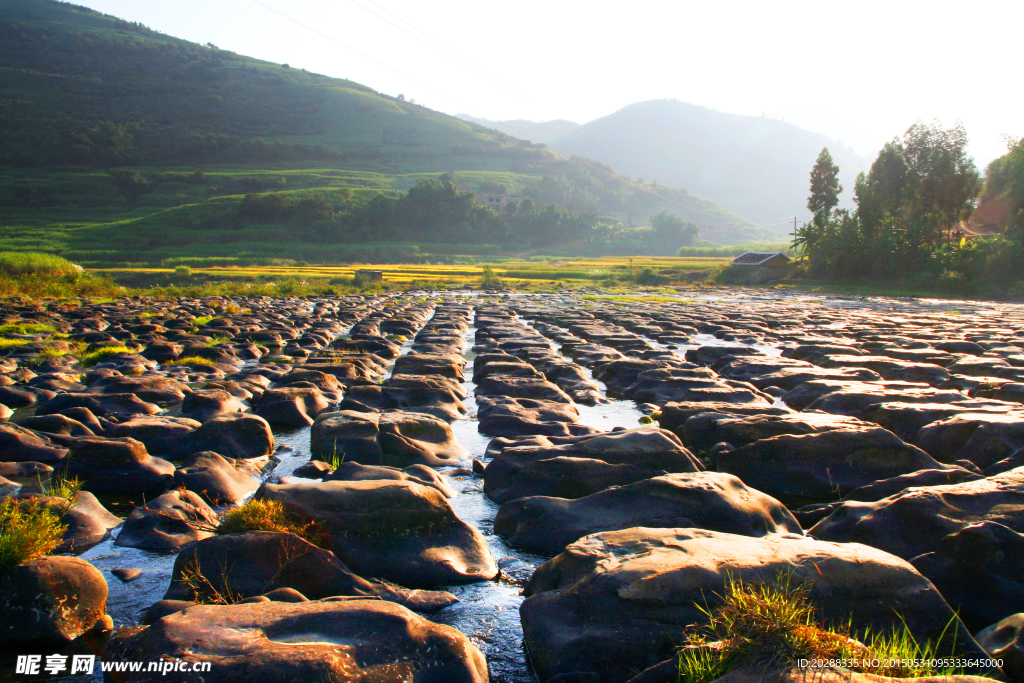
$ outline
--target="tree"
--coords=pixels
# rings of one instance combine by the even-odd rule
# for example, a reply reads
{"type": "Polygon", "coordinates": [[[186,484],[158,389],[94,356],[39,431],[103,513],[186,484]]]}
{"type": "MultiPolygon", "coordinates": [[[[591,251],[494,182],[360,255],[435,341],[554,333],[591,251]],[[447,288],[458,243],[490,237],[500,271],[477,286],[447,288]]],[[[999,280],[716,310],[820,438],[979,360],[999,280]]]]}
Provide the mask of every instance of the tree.
{"type": "Polygon", "coordinates": [[[823,228],[829,219],[834,209],[839,205],[839,195],[843,189],[838,180],[839,167],[833,162],[831,155],[826,146],[819,155],[810,175],[810,193],[807,206],[814,216],[813,221],[818,228],[823,228]]]}
{"type": "Polygon", "coordinates": [[[694,245],[699,235],[699,229],[697,225],[685,221],[675,214],[671,214],[666,210],[662,210],[659,214],[650,217],[650,223],[655,235],[662,246],[673,254],[681,247],[694,245]]]}

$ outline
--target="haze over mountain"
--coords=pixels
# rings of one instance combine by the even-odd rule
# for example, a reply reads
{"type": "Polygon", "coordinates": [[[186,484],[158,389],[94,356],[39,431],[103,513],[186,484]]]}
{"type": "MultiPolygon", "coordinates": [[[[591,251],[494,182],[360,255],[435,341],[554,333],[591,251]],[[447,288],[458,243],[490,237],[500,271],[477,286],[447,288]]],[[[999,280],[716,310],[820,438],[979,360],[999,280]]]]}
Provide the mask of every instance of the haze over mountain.
{"type": "Polygon", "coordinates": [[[582,125],[559,121],[539,123],[519,121],[498,122],[474,121],[522,138],[526,133],[534,142],[542,142],[561,154],[585,156],[613,166],[622,174],[682,187],[697,195],[708,198],[749,219],[781,233],[789,232],[785,221],[795,215],[805,220],[810,170],[822,148],[827,146],[841,170],[844,205],[851,205],[852,190],[857,173],[868,168],[871,162],[840,142],[776,119],[730,114],[676,100],[653,100],[629,105],[614,113],[582,125]]]}

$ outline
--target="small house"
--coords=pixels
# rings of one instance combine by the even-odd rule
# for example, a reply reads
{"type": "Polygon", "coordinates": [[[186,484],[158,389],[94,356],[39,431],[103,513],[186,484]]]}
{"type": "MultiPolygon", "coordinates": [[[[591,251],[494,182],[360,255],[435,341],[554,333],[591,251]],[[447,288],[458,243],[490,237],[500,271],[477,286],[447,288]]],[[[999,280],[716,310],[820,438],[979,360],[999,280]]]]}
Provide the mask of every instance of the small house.
{"type": "Polygon", "coordinates": [[[361,269],[355,271],[355,277],[364,281],[371,282],[383,282],[383,271],[375,270],[365,270],[361,269]]]}
{"type": "Polygon", "coordinates": [[[787,267],[791,260],[784,252],[747,252],[734,258],[731,265],[745,273],[747,280],[753,284],[758,284],[775,280],[781,279],[785,276],[787,267]]]}

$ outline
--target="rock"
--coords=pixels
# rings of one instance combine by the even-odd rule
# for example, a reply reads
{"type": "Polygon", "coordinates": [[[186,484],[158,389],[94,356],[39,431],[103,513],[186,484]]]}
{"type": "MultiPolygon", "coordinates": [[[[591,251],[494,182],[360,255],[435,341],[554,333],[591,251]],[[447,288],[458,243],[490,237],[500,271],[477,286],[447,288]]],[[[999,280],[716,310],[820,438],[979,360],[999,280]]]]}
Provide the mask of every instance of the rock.
{"type": "Polygon", "coordinates": [[[967,413],[936,421],[922,428],[913,439],[913,443],[927,452],[940,462],[949,463],[964,459],[968,460],[983,469],[1008,457],[1024,447],[1024,412],[1001,414],[967,413]]]}
{"type": "Polygon", "coordinates": [[[818,538],[831,541],[865,543],[906,559],[937,550],[943,538],[969,525],[985,521],[996,522],[1019,532],[1024,532],[1024,467],[991,477],[959,484],[913,488],[876,502],[846,501],[831,515],[814,526],[809,533],[818,538]]]}
{"type": "Polygon", "coordinates": [[[877,501],[899,493],[907,488],[955,484],[982,479],[984,476],[960,467],[953,466],[940,469],[927,469],[875,482],[855,489],[844,497],[844,500],[859,501],[877,501]]]}
{"type": "Polygon", "coordinates": [[[717,470],[739,476],[745,483],[787,503],[794,502],[820,502],[838,497],[855,489],[878,481],[924,469],[941,469],[941,465],[921,450],[905,443],[893,434],[879,427],[841,429],[801,435],[783,435],[761,440],[729,452],[717,455],[717,470]]]}
{"type": "Polygon", "coordinates": [[[749,382],[763,391],[774,389],[781,390],[783,394],[808,381],[827,379],[841,381],[879,381],[883,378],[877,373],[866,368],[857,368],[849,367],[828,369],[812,366],[812,368],[789,367],[783,368],[771,373],[751,378],[749,382]]]}
{"type": "Polygon", "coordinates": [[[121,525],[123,520],[109,512],[91,492],[78,490],[69,508],[66,498],[47,496],[40,497],[39,500],[61,518],[61,523],[68,527],[54,552],[79,552],[103,541],[109,537],[111,531],[121,525]]]}
{"type": "Polygon", "coordinates": [[[267,389],[256,408],[256,415],[265,419],[270,423],[289,428],[298,428],[312,424],[318,414],[328,409],[330,404],[320,391],[313,387],[287,387],[267,389]]]}
{"type": "Polygon", "coordinates": [[[117,537],[115,545],[154,550],[169,550],[178,548],[190,542],[212,536],[219,521],[217,514],[196,494],[190,491],[175,490],[163,494],[141,507],[136,507],[125,521],[124,525],[117,537]]]}
{"type": "Polygon", "coordinates": [[[19,462],[28,461],[44,463],[55,463],[66,455],[67,449],[57,446],[42,438],[39,434],[14,424],[0,424],[0,461],[7,462],[19,462]]]}
{"type": "Polygon", "coordinates": [[[939,386],[950,379],[950,372],[944,368],[934,364],[915,362],[877,355],[826,355],[819,361],[820,365],[826,368],[841,368],[858,367],[870,369],[885,379],[912,382],[919,382],[935,386],[939,386]]]}
{"type": "MultiPolygon", "coordinates": [[[[661,470],[652,471],[629,464],[610,464],[598,459],[566,457],[556,457],[529,462],[520,468],[500,485],[487,493],[488,497],[500,504],[528,496],[548,496],[566,499],[576,499],[596,493],[609,487],[627,485],[665,473],[661,470]]],[[[481,464],[480,474],[485,474],[486,470],[481,464]]],[[[474,472],[479,461],[474,461],[474,472]]]]}
{"type": "MultiPolygon", "coordinates": [[[[806,669],[794,669],[786,671],[764,671],[752,668],[733,669],[718,679],[715,683],[807,683],[812,680],[816,683],[988,683],[994,679],[980,675],[948,675],[912,678],[894,678],[864,673],[854,672],[839,668],[833,669],[814,669],[812,674],[806,669]]],[[[656,680],[646,681],[635,680],[629,683],[656,683],[656,680]]],[[[976,669],[980,673],[984,673],[983,669],[976,669]]]]}
{"type": "Polygon", "coordinates": [[[110,570],[112,574],[124,583],[129,583],[139,578],[143,573],[141,569],[133,568],[116,568],[111,570],[110,570]]]}
{"type": "Polygon", "coordinates": [[[1024,535],[995,522],[987,521],[968,525],[944,538],[934,552],[924,554],[912,559],[911,563],[937,587],[970,630],[977,630],[1018,612],[1024,612],[1024,579],[1019,568],[1024,565],[1024,535]]]}
{"type": "Polygon", "coordinates": [[[380,577],[406,586],[461,583],[493,579],[499,572],[480,532],[457,517],[443,495],[435,489],[406,481],[331,481],[282,485],[265,485],[256,496],[271,500],[278,500],[303,517],[316,520],[331,537],[332,551],[357,574],[380,577]]]}
{"type": "Polygon", "coordinates": [[[779,415],[760,414],[747,416],[740,416],[715,413],[705,413],[692,416],[682,427],[681,436],[685,445],[693,450],[706,451],[718,443],[725,442],[737,448],[765,439],[786,434],[815,434],[838,429],[872,427],[872,425],[855,418],[817,413],[795,413],[779,415]]]}
{"type": "Polygon", "coordinates": [[[1024,448],[1022,448],[1008,458],[997,462],[986,468],[982,473],[986,476],[991,476],[1024,466],[1024,448]]]}
{"type": "Polygon", "coordinates": [[[272,455],[274,451],[275,442],[270,426],[267,421],[260,417],[246,413],[235,413],[210,419],[190,434],[186,444],[187,452],[213,451],[227,458],[254,459],[272,455]]]}
{"type": "Polygon", "coordinates": [[[182,402],[182,417],[193,419],[201,423],[218,416],[241,412],[245,412],[246,407],[239,398],[231,395],[228,391],[221,389],[209,389],[192,391],[182,402]]]}
{"type": "Polygon", "coordinates": [[[379,430],[379,414],[344,410],[320,414],[312,425],[310,451],[315,455],[327,457],[343,457],[346,462],[354,462],[369,465],[383,465],[383,453],[378,442],[379,430]]]}
{"type": "Polygon", "coordinates": [[[174,459],[182,457],[189,449],[188,444],[191,433],[201,426],[198,421],[181,417],[171,417],[170,416],[141,416],[130,419],[112,426],[104,432],[104,436],[110,438],[131,438],[143,443],[148,453],[174,459]]]}
{"type": "Polygon", "coordinates": [[[333,470],[330,464],[322,461],[313,459],[297,468],[292,472],[292,476],[310,479],[321,480],[330,474],[333,470]]]}
{"type": "Polygon", "coordinates": [[[182,402],[186,395],[190,390],[187,386],[171,378],[157,375],[151,375],[140,377],[114,376],[104,377],[90,384],[84,392],[88,394],[112,394],[116,395],[131,394],[146,402],[164,406],[176,405],[182,402]]]}
{"type": "Polygon", "coordinates": [[[206,591],[212,588],[237,600],[263,595],[282,588],[294,589],[311,600],[341,596],[374,598],[394,602],[418,611],[434,613],[458,601],[450,592],[410,590],[375,580],[367,580],[355,574],[328,550],[319,548],[293,534],[262,531],[251,532],[213,536],[184,547],[175,560],[171,581],[163,600],[188,601],[211,597],[205,594],[196,596],[195,584],[184,580],[184,573],[197,571],[207,579],[206,591]]]}
{"type": "Polygon", "coordinates": [[[46,415],[56,413],[62,413],[71,408],[86,408],[96,416],[105,417],[130,418],[137,415],[154,415],[162,411],[160,406],[142,400],[133,394],[101,394],[79,393],[64,393],[56,396],[37,408],[36,415],[46,415]]]}
{"type": "Polygon", "coordinates": [[[8,421],[13,415],[14,411],[6,405],[0,404],[0,423],[4,423],[8,421]]]}
{"type": "Polygon", "coordinates": [[[214,452],[204,451],[190,455],[174,473],[174,485],[198,494],[209,503],[216,505],[239,504],[254,493],[260,485],[259,470],[242,462],[227,459],[214,452]]]}
{"type": "MultiPolygon", "coordinates": [[[[362,681],[416,681],[420,683],[487,683],[487,662],[468,638],[451,627],[435,624],[394,603],[376,600],[353,599],[348,600],[289,603],[272,601],[232,605],[196,605],[168,615],[147,626],[128,627],[117,630],[102,652],[103,661],[158,660],[164,656],[187,662],[208,662],[219,683],[244,683],[255,679],[272,683],[313,680],[362,681]]],[[[142,683],[162,680],[160,674],[143,672],[125,679],[125,683],[142,683]]]]}
{"type": "Polygon", "coordinates": [[[21,426],[33,431],[74,437],[87,436],[97,436],[92,430],[83,424],[67,416],[59,414],[41,416],[31,416],[21,421],[21,426]]]}
{"type": "Polygon", "coordinates": [[[794,413],[790,408],[775,405],[769,406],[758,404],[740,404],[717,402],[671,402],[664,405],[657,420],[661,428],[681,435],[683,426],[689,418],[702,413],[715,413],[727,415],[780,415],[794,413]]]}
{"type": "Polygon", "coordinates": [[[101,435],[104,429],[104,427],[97,418],[88,408],[82,407],[72,407],[64,410],[57,414],[66,416],[82,424],[92,431],[96,435],[101,435]]]}
{"type": "Polygon", "coordinates": [[[911,442],[922,427],[934,422],[947,419],[963,413],[983,413],[1004,414],[1015,408],[1013,404],[997,401],[964,400],[943,404],[930,404],[889,402],[870,405],[858,414],[859,418],[876,423],[896,434],[905,441],[911,442]]]}
{"type": "Polygon", "coordinates": [[[1021,633],[1024,629],[1024,614],[1018,613],[1005,618],[976,634],[975,638],[989,655],[1002,660],[1002,671],[1013,681],[1024,681],[1024,638],[1021,633]]]}
{"type": "Polygon", "coordinates": [[[165,460],[150,456],[141,442],[130,438],[111,439],[98,437],[84,437],[75,441],[65,458],[58,462],[54,469],[63,470],[67,478],[79,478],[83,483],[83,489],[94,493],[159,494],[166,490],[173,482],[174,466],[165,460]]]}
{"type": "Polygon", "coordinates": [[[495,532],[507,538],[511,544],[551,555],[559,553],[568,545],[589,534],[635,527],[691,527],[757,537],[780,533],[802,533],[801,527],[785,507],[774,499],[744,485],[742,481],[730,475],[711,472],[700,472],[659,476],[597,493],[575,500],[537,496],[514,500],[502,506],[494,522],[495,532]]]}
{"type": "Polygon", "coordinates": [[[547,438],[534,446],[532,438],[493,454],[489,451],[493,458],[485,470],[484,492],[489,496],[510,486],[509,493],[515,490],[516,484],[508,484],[524,468],[532,463],[555,458],[568,458],[596,460],[612,465],[627,465],[648,471],[654,476],[667,472],[695,472],[703,469],[699,461],[686,449],[675,435],[665,430],[647,427],[638,429],[567,440],[570,442],[555,445],[547,438]]]}
{"type": "Polygon", "coordinates": [[[363,465],[355,462],[344,462],[339,465],[337,469],[323,477],[323,481],[376,481],[385,480],[408,481],[418,484],[435,488],[447,498],[454,497],[455,491],[449,486],[444,477],[431,468],[424,465],[413,465],[400,469],[393,467],[363,465]]]}
{"type": "Polygon", "coordinates": [[[872,404],[892,402],[915,403],[950,403],[964,399],[965,395],[958,391],[936,389],[922,383],[892,381],[870,382],[854,382],[831,380],[812,380],[799,385],[782,397],[785,404],[796,410],[814,409],[835,414],[856,415],[872,404]]]}
{"type": "Polygon", "coordinates": [[[569,404],[573,403],[572,399],[556,385],[541,378],[527,377],[515,377],[504,375],[484,377],[477,385],[476,392],[486,396],[543,400],[569,404]]]}
{"type": "Polygon", "coordinates": [[[45,641],[58,644],[70,642],[93,628],[106,612],[107,584],[101,573],[89,563],[76,557],[48,556],[9,568],[0,578],[0,641],[45,641]]]}
{"type": "Polygon", "coordinates": [[[637,528],[591,535],[577,542],[536,570],[527,587],[521,610],[525,639],[534,667],[542,681],[573,671],[598,673],[602,682],[628,681],[638,671],[675,656],[681,633],[688,625],[707,622],[703,609],[714,609],[729,579],[770,582],[786,571],[795,585],[809,584],[811,600],[825,621],[851,623],[853,630],[901,628],[903,619],[918,642],[938,641],[947,627],[945,644],[956,638],[957,651],[975,653],[980,650],[936,589],[906,561],[862,545],[827,543],[790,535],[774,535],[758,538],[697,529],[659,529],[637,528]]]}
{"type": "Polygon", "coordinates": [[[437,375],[450,378],[460,382],[464,382],[463,370],[467,361],[459,355],[453,354],[423,354],[411,353],[396,359],[392,375],[437,375]]]}

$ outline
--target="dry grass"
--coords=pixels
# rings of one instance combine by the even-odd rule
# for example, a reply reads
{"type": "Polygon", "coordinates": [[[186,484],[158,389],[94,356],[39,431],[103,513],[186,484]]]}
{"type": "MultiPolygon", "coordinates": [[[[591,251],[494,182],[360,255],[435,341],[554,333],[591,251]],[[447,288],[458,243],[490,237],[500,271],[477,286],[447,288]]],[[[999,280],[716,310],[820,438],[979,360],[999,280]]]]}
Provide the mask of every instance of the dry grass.
{"type": "Polygon", "coordinates": [[[279,501],[253,500],[241,506],[225,513],[217,530],[218,534],[240,533],[250,531],[267,531],[294,534],[321,548],[329,549],[330,545],[329,535],[314,521],[306,520],[289,511],[279,501]]]}

